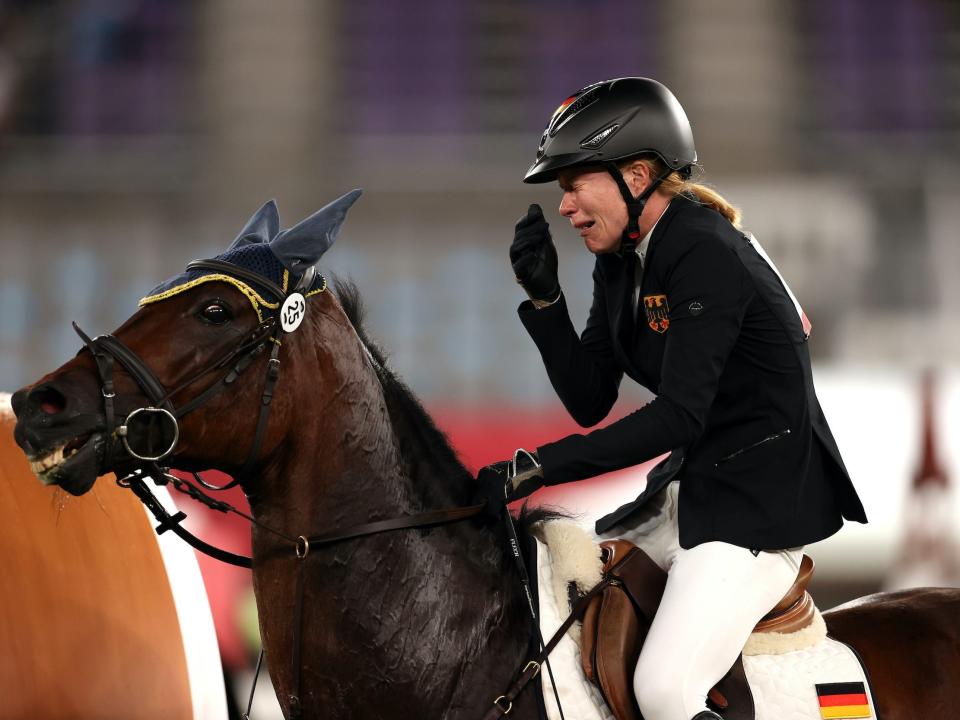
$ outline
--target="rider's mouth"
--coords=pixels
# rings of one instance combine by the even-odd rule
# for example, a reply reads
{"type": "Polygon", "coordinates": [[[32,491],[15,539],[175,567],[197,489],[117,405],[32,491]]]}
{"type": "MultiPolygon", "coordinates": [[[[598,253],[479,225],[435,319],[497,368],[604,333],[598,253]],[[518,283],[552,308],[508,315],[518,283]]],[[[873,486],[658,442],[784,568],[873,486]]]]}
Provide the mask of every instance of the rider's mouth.
{"type": "Polygon", "coordinates": [[[595,221],[588,221],[584,223],[577,226],[577,228],[581,237],[585,237],[595,225],[595,221]]]}

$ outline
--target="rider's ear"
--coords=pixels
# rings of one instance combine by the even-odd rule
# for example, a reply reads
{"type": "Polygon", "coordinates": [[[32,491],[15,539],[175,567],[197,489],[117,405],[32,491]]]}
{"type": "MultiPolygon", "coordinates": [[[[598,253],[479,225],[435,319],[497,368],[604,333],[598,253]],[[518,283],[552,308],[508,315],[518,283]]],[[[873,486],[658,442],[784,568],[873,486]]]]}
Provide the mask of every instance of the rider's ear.
{"type": "Polygon", "coordinates": [[[639,160],[634,160],[627,165],[623,170],[623,174],[628,186],[635,195],[640,194],[648,185],[651,179],[650,170],[646,164],[639,160]]]}
{"type": "Polygon", "coordinates": [[[228,249],[232,250],[247,245],[257,243],[269,243],[271,239],[275,237],[279,231],[279,214],[276,201],[271,199],[260,208],[248,221],[228,249]]]}
{"type": "Polygon", "coordinates": [[[349,209],[362,193],[360,189],[354,189],[334,201],[288,230],[281,231],[270,243],[270,248],[283,265],[292,272],[299,273],[316,264],[320,258],[333,244],[349,209]]]}

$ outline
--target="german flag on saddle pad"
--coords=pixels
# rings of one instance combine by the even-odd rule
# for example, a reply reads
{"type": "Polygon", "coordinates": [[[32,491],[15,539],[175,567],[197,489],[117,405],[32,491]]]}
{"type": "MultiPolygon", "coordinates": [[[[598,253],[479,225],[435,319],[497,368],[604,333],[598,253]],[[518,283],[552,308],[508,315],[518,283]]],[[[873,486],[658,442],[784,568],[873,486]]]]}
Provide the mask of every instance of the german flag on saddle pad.
{"type": "Polygon", "coordinates": [[[870,709],[863,682],[815,684],[821,716],[825,720],[841,720],[849,718],[870,718],[874,717],[870,709]]]}

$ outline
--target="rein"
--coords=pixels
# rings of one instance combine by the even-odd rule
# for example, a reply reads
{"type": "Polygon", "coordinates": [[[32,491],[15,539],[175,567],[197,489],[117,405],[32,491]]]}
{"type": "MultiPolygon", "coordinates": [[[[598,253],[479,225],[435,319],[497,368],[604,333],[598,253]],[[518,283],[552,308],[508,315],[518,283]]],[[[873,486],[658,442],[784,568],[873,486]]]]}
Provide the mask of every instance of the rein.
{"type": "MultiPolygon", "coordinates": [[[[181,511],[170,515],[144,481],[144,475],[151,477],[159,484],[171,483],[176,488],[215,510],[237,514],[257,526],[289,542],[298,564],[295,594],[292,662],[294,685],[288,698],[291,720],[301,718],[300,683],[302,631],[302,614],[306,565],[305,561],[312,550],[350,540],[402,529],[426,528],[463,521],[481,513],[486,503],[429,511],[361,524],[312,536],[301,535],[294,538],[264,524],[228,503],[214,499],[189,482],[171,475],[154,464],[148,473],[135,472],[117,481],[120,486],[131,489],[160,523],[155,529],[158,535],[168,530],[172,530],[194,548],[218,560],[242,567],[252,568],[252,558],[234,554],[207,544],[182,527],[181,523],[187,516],[181,511]]],[[[248,720],[262,658],[262,650],[253,681],[247,711],[243,717],[248,720]]]]}
{"type": "Polygon", "coordinates": [[[425,528],[466,520],[479,514],[486,504],[480,504],[427,511],[411,515],[405,515],[358,525],[313,536],[290,536],[266,525],[228,503],[211,497],[190,482],[172,475],[155,465],[146,472],[137,471],[117,480],[119,486],[130,489],[148,508],[160,524],[155,528],[158,535],[170,529],[197,549],[217,559],[240,567],[252,568],[252,558],[227,552],[205,543],[180,525],[186,514],[180,511],[171,516],[143,480],[148,476],[160,485],[170,484],[176,489],[212,509],[222,512],[235,514],[288,542],[291,550],[299,559],[305,558],[312,549],[345,541],[395,530],[425,528]]]}
{"type": "MultiPolygon", "coordinates": [[[[305,560],[312,550],[350,540],[396,530],[426,528],[463,521],[483,512],[486,503],[429,511],[361,524],[308,537],[301,535],[294,538],[260,522],[228,503],[212,498],[195,485],[170,474],[155,464],[147,473],[136,472],[117,480],[118,485],[132,490],[159,522],[156,529],[158,535],[170,529],[194,548],[218,560],[244,568],[252,568],[252,558],[231,553],[207,544],[181,526],[186,514],[180,511],[171,516],[143,480],[149,476],[158,484],[169,484],[210,508],[225,513],[233,513],[288,542],[299,563],[296,583],[292,666],[295,685],[289,698],[292,720],[302,717],[299,695],[303,592],[305,576],[305,560]]],[[[517,697],[538,674],[545,663],[552,676],[548,657],[573,623],[581,619],[591,599],[609,585],[620,582],[610,575],[580,598],[566,619],[546,643],[540,633],[539,624],[530,593],[527,571],[519,551],[518,540],[509,510],[504,506],[505,521],[513,554],[520,572],[541,649],[540,655],[528,662],[506,692],[496,698],[482,720],[495,720],[509,714],[517,697]]],[[[261,650],[244,720],[248,720],[262,659],[261,650]]],[[[557,705],[562,715],[562,708],[557,697],[557,705]]],[[[557,692],[555,680],[552,688],[557,692]]]]}

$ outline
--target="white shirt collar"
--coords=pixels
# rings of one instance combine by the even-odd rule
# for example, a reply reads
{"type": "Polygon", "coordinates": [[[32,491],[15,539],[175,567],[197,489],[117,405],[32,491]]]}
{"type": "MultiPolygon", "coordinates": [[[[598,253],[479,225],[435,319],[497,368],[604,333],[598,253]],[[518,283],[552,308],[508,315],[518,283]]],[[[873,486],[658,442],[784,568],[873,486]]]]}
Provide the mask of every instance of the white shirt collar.
{"type": "Polygon", "coordinates": [[[653,231],[665,212],[666,206],[654,223],[638,245],[637,246],[635,251],[640,259],[641,263],[643,263],[648,247],[653,231]]]}

